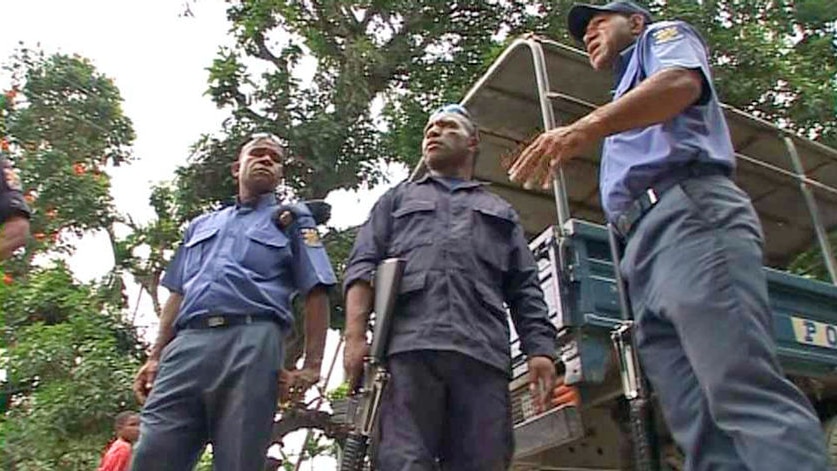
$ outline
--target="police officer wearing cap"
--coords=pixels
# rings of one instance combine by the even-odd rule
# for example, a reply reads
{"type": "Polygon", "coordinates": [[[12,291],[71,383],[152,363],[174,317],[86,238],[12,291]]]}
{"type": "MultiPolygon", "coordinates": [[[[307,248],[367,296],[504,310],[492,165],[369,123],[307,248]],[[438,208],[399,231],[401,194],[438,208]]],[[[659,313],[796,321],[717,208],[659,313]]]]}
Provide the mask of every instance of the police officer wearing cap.
{"type": "Polygon", "coordinates": [[[658,396],[670,431],[686,456],[687,470],[828,470],[823,436],[816,416],[805,396],[784,376],[777,361],[762,262],[762,229],[748,196],[733,183],[734,153],[727,125],[712,82],[705,43],[692,26],[676,20],[652,23],[650,13],[632,2],[620,1],[601,6],[577,4],[569,12],[569,29],[573,37],[584,42],[593,69],[615,73],[614,100],[570,125],[545,132],[523,152],[509,173],[514,181],[548,183],[548,169],[591,149],[596,142],[605,138],[600,174],[600,192],[605,213],[626,243],[621,269],[627,282],[637,324],[637,337],[641,362],[658,396]]]}
{"type": "Polygon", "coordinates": [[[533,396],[542,405],[555,384],[556,330],[547,318],[547,309],[538,280],[538,271],[517,216],[509,204],[472,179],[479,142],[477,128],[463,107],[449,104],[431,115],[424,130],[422,153],[428,173],[417,181],[400,183],[377,200],[366,223],[360,229],[345,272],[347,322],[344,361],[347,372],[355,383],[359,378],[366,348],[366,322],[372,303],[371,281],[376,264],[391,256],[407,260],[396,305],[388,353],[388,367],[391,374],[381,407],[377,470],[427,470],[488,471],[508,469],[513,451],[511,409],[508,387],[510,372],[509,331],[506,304],[528,360],[533,396]]]}
{"type": "Polygon", "coordinates": [[[0,168],[3,177],[0,181],[0,261],[7,259],[19,248],[25,245],[29,232],[29,220],[31,212],[23,197],[20,179],[16,171],[9,160],[0,152],[0,168]]]}
{"type": "Polygon", "coordinates": [[[147,363],[140,369],[133,388],[143,404],[140,439],[134,449],[133,471],[192,470],[207,442],[212,442],[215,470],[250,471],[263,469],[277,405],[277,393],[283,362],[283,339],[293,323],[292,300],[295,295],[305,296],[305,361],[302,369],[283,373],[283,384],[298,395],[318,381],[329,317],[327,288],[336,282],[330,263],[317,234],[313,218],[305,205],[279,206],[274,191],[282,175],[283,150],[277,138],[270,136],[256,136],[244,145],[231,169],[239,188],[235,205],[197,217],[188,227],[183,242],[166,271],[161,284],[171,292],[160,319],[159,335],[147,363]]]}

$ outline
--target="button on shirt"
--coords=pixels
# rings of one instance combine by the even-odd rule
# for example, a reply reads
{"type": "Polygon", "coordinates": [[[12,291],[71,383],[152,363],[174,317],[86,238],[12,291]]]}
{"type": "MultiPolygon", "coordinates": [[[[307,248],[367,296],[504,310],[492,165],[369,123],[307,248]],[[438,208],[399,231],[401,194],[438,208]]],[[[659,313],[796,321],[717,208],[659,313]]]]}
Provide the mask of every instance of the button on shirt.
{"type": "Polygon", "coordinates": [[[237,204],[199,217],[191,223],[185,234],[184,241],[166,271],[161,285],[184,296],[175,326],[179,328],[193,318],[208,314],[249,315],[275,315],[284,326],[291,326],[293,319],[291,300],[297,293],[305,295],[316,285],[334,285],[336,281],[327,255],[317,235],[313,218],[303,204],[298,205],[300,216],[286,231],[287,235],[275,226],[272,219],[277,207],[275,195],[263,195],[252,205],[237,204]]]}
{"type": "Polygon", "coordinates": [[[399,184],[382,196],[373,208],[367,221],[360,229],[346,269],[344,285],[347,290],[357,280],[370,281],[378,263],[389,257],[400,257],[407,261],[397,301],[388,354],[418,350],[439,350],[459,352],[510,373],[508,310],[521,339],[523,352],[529,356],[543,355],[554,359],[556,330],[549,321],[534,259],[528,247],[516,213],[507,202],[484,189],[484,184],[471,181],[454,182],[426,175],[418,181],[399,184]]]}
{"type": "Polygon", "coordinates": [[[607,138],[604,143],[600,181],[601,196],[606,214],[612,222],[634,199],[673,169],[692,162],[715,163],[734,169],[734,153],[728,129],[718,98],[712,85],[705,45],[698,33],[688,24],[677,21],[655,23],[649,26],[631,47],[622,52],[615,71],[616,77],[615,99],[619,98],[655,73],[667,68],[676,67],[700,71],[704,81],[702,93],[697,102],[669,121],[616,134],[607,138]]]}

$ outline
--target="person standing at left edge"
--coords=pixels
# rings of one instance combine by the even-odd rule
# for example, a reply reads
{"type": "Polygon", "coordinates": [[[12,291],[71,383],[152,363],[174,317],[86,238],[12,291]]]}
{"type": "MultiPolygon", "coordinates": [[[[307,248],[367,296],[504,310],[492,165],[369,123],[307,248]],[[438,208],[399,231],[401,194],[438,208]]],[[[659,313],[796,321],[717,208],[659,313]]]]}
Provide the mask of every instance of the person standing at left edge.
{"type": "Polygon", "coordinates": [[[214,469],[229,471],[254,471],[263,469],[277,405],[280,374],[284,385],[300,394],[318,381],[329,318],[327,289],[336,282],[328,257],[318,237],[312,215],[304,204],[278,206],[274,190],[282,175],[284,151],[277,137],[259,134],[244,144],[231,170],[239,186],[236,205],[198,217],[188,227],[184,240],[160,283],[172,292],[161,313],[159,336],[148,361],[140,370],[133,386],[139,400],[146,402],[141,413],[140,439],[135,448],[132,469],[136,471],[192,470],[207,442],[213,445],[214,469]],[[305,297],[305,357],[303,369],[282,374],[284,336],[293,324],[292,299],[297,293],[305,297]],[[284,224],[276,223],[287,210],[295,216],[284,224]]]}
{"type": "Polygon", "coordinates": [[[20,179],[16,171],[12,166],[10,161],[0,153],[0,168],[3,178],[0,179],[0,261],[10,258],[13,252],[24,245],[29,234],[29,219],[31,212],[23,197],[20,179]]]}

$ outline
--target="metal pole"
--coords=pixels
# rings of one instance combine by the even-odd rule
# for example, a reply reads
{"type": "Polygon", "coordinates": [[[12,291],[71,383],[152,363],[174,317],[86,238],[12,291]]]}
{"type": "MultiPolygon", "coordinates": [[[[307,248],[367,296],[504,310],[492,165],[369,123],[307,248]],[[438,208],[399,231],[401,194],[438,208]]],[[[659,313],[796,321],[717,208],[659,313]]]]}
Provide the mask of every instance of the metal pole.
{"type": "Polygon", "coordinates": [[[786,135],[783,136],[788,152],[789,157],[791,161],[799,182],[800,188],[813,223],[825,264],[833,284],[837,285],[837,261],[835,261],[834,254],[828,239],[828,235],[820,218],[819,212],[813,192],[810,186],[795,145],[792,139],[786,135]]]}
{"type": "MultiPolygon", "coordinates": [[[[334,369],[340,349],[343,344],[343,338],[341,335],[338,344],[336,348],[325,379],[325,383],[323,387],[319,392],[320,394],[313,409],[315,411],[319,409],[323,401],[324,396],[334,369]]],[[[302,463],[305,458],[305,450],[312,435],[312,429],[309,428],[306,435],[300,454],[294,468],[295,471],[299,471],[302,463]]]]}
{"type": "MultiPolygon", "coordinates": [[[[538,91],[538,97],[543,119],[544,132],[556,128],[556,122],[550,97],[550,88],[543,49],[536,39],[529,39],[527,42],[532,53],[533,65],[538,91]]],[[[559,166],[553,180],[553,190],[557,213],[559,233],[564,236],[565,224],[570,218],[570,214],[565,181],[562,166],[559,166]]]]}

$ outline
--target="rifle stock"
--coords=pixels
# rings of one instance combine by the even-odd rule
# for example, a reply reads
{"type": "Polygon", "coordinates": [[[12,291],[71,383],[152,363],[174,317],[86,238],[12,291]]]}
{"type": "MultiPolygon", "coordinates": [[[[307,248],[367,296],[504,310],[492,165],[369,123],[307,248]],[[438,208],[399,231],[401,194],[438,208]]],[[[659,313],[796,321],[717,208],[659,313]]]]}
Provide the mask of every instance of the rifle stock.
{"type": "Polygon", "coordinates": [[[377,421],[384,390],[389,378],[385,362],[387,348],[393,319],[392,318],[404,269],[406,263],[403,259],[392,258],[382,261],[377,267],[373,283],[374,293],[374,322],[373,337],[369,355],[364,362],[364,376],[361,389],[355,392],[350,401],[356,401],[350,413],[352,429],[345,443],[339,469],[343,471],[361,471],[365,469],[365,460],[371,435],[377,421]]]}

